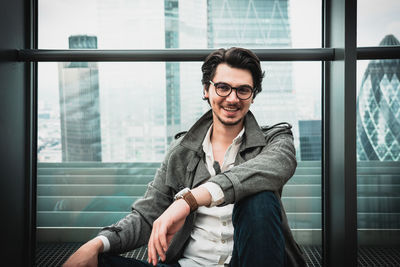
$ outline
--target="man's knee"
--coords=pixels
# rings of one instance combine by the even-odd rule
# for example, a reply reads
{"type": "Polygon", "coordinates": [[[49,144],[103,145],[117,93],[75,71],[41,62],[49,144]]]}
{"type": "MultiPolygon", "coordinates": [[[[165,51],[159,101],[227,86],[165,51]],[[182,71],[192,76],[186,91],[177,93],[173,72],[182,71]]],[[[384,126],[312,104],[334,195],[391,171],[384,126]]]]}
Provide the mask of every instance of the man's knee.
{"type": "Polygon", "coordinates": [[[250,221],[253,227],[257,226],[258,221],[261,225],[265,225],[266,221],[272,220],[276,222],[281,223],[281,210],[280,203],[274,193],[270,191],[265,191],[249,196],[236,203],[233,212],[233,222],[234,226],[240,224],[244,221],[250,221]]]}
{"type": "Polygon", "coordinates": [[[244,262],[250,266],[257,266],[257,263],[263,262],[268,263],[268,266],[283,266],[285,253],[285,244],[282,229],[281,211],[280,202],[273,192],[265,191],[246,198],[235,204],[232,221],[234,226],[234,242],[237,256],[232,258],[232,266],[241,266],[244,262]]]}

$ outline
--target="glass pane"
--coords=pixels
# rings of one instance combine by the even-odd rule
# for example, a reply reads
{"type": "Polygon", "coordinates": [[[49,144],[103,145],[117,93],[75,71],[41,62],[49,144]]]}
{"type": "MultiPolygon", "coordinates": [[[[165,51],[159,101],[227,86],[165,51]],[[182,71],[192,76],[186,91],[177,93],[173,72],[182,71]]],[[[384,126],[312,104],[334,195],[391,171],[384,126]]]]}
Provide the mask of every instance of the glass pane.
{"type": "Polygon", "coordinates": [[[361,47],[370,46],[393,45],[400,45],[397,43],[388,42],[384,43],[381,43],[383,38],[388,35],[392,35],[399,40],[400,36],[400,1],[396,0],[365,0],[361,1],[357,1],[357,46],[361,47]]]}
{"type": "Polygon", "coordinates": [[[399,260],[394,257],[393,248],[398,247],[400,236],[400,145],[400,59],[382,60],[358,61],[358,73],[357,122],[357,151],[358,233],[359,251],[360,259],[372,259],[369,263],[361,262],[362,265],[374,265],[378,266],[385,262],[390,265],[399,260]]]}
{"type": "Polygon", "coordinates": [[[214,48],[236,46],[243,46],[249,48],[288,47],[321,47],[321,0],[300,1],[278,0],[217,0],[213,1],[145,0],[136,1],[124,0],[113,1],[105,0],[88,0],[84,1],[74,0],[67,1],[59,0],[39,0],[39,48],[64,49],[69,49],[68,37],[76,35],[97,36],[97,49],[152,49],[175,48],[214,48]]]}
{"type": "MultiPolygon", "coordinates": [[[[39,63],[38,158],[38,215],[38,241],[52,239],[62,240],[85,241],[97,232],[98,228],[112,223],[129,213],[131,204],[144,194],[147,183],[152,180],[170,142],[176,133],[188,129],[209,107],[206,101],[202,101],[201,62],[111,63],[81,62],[39,63]],[[82,227],[90,227],[78,235],[73,231],[82,227]],[[46,230],[59,227],[50,238],[46,230]],[[61,229],[71,232],[67,236],[61,229]]],[[[260,125],[270,125],[284,121],[292,123],[298,162],[298,167],[294,176],[284,188],[282,198],[295,239],[306,249],[315,248],[320,251],[321,235],[321,62],[262,62],[262,67],[266,72],[261,93],[257,95],[251,108],[260,125]]]]}

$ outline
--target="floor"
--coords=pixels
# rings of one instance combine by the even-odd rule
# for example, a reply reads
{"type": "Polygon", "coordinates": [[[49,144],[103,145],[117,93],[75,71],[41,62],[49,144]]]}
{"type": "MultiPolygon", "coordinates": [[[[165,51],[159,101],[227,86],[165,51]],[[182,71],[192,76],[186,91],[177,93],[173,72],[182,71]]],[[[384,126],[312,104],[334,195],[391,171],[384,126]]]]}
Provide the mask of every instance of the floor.
{"type": "MultiPolygon", "coordinates": [[[[81,243],[39,243],[37,247],[36,256],[36,266],[61,266],[70,255],[80,247],[81,243]]],[[[400,266],[400,247],[396,248],[366,247],[361,247],[359,251],[358,266],[366,267],[379,266],[396,266],[396,267],[400,266]]],[[[305,254],[308,267],[314,267],[321,266],[322,252],[320,246],[301,246],[305,254]]],[[[143,247],[127,253],[123,254],[124,256],[137,258],[141,259],[145,259],[147,255],[147,249],[143,247]]]]}

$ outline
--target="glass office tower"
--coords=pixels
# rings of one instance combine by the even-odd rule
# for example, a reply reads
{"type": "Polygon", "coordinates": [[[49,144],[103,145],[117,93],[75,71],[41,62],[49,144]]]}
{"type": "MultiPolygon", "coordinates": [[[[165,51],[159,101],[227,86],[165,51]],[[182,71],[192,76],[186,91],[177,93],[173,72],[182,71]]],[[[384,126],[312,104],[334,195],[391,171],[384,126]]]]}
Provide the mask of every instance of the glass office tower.
{"type": "MultiPolygon", "coordinates": [[[[222,1],[208,1],[208,47],[213,47],[217,48],[222,47],[227,48],[233,46],[239,46],[252,49],[273,48],[286,48],[291,47],[291,34],[288,11],[289,11],[288,0],[252,0],[248,1],[238,0],[226,0],[222,1]]],[[[265,72],[265,77],[263,83],[263,91],[257,96],[251,109],[261,125],[270,125],[277,122],[286,121],[294,125],[297,135],[295,93],[292,80],[293,69],[291,62],[275,62],[273,63],[262,63],[262,67],[265,72]]]]}
{"type": "MultiPolygon", "coordinates": [[[[99,81],[98,76],[98,67],[96,62],[64,62],[59,64],[59,93],[61,132],[62,150],[62,162],[102,161],[101,137],[100,124],[99,81]]],[[[77,35],[69,37],[69,49],[97,49],[97,36],[77,35]]]]}
{"type": "MultiPolygon", "coordinates": [[[[358,98],[357,109],[357,154],[358,160],[391,161],[399,161],[400,157],[400,85],[399,81],[400,77],[400,59],[394,59],[392,60],[372,60],[369,64],[364,74],[358,98]]],[[[381,41],[380,46],[392,46],[400,44],[398,40],[392,35],[388,35],[381,41]]]]}

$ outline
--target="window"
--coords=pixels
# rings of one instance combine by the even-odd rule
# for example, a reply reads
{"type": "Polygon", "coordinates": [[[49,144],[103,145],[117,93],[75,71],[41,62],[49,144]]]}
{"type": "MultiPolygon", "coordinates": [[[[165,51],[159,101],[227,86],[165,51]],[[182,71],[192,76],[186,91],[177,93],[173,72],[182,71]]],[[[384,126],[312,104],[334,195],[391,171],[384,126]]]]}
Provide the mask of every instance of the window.
{"type": "MultiPolygon", "coordinates": [[[[152,178],[175,134],[188,128],[209,108],[207,103],[201,100],[202,94],[200,62],[50,62],[38,64],[39,109],[38,114],[38,240],[49,238],[47,230],[57,227],[68,229],[76,241],[84,241],[97,232],[98,227],[110,224],[127,214],[131,204],[144,193],[147,184],[152,178]],[[77,236],[73,230],[82,227],[88,228],[84,235],[77,236]]],[[[153,1],[72,1],[68,2],[39,0],[39,49],[123,49],[210,48],[239,46],[257,48],[321,47],[321,2],[309,1],[306,6],[295,1],[282,0],[260,1],[153,1]]],[[[299,166],[295,175],[285,188],[282,198],[288,214],[290,224],[299,243],[306,245],[321,245],[321,62],[261,62],[266,73],[263,85],[263,92],[258,95],[252,109],[260,125],[271,125],[285,120],[293,126],[299,166]]]]}

